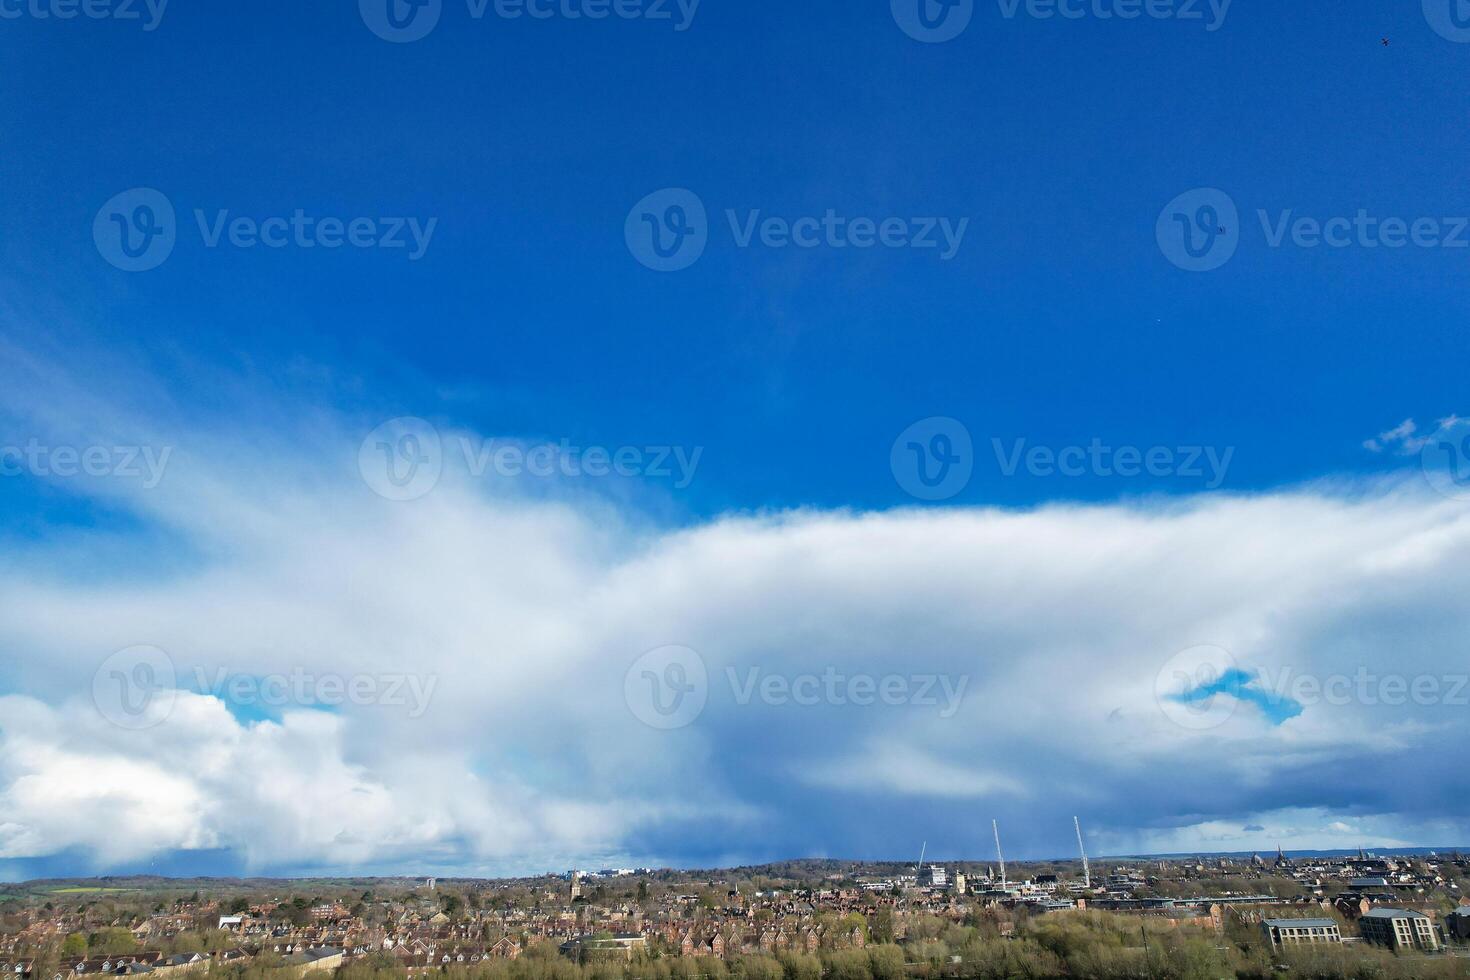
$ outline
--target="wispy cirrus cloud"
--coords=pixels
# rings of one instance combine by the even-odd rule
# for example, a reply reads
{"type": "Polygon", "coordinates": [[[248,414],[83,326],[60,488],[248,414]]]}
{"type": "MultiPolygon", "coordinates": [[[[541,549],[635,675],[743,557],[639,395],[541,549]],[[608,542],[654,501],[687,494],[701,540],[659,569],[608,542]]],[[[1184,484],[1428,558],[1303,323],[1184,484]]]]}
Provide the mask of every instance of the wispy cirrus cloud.
{"type": "Polygon", "coordinates": [[[1406,419],[1398,425],[1364,442],[1363,447],[1374,453],[1387,453],[1405,456],[1417,455],[1440,439],[1446,438],[1470,425],[1470,421],[1452,414],[1437,421],[1432,429],[1422,432],[1413,418],[1406,419]]]}

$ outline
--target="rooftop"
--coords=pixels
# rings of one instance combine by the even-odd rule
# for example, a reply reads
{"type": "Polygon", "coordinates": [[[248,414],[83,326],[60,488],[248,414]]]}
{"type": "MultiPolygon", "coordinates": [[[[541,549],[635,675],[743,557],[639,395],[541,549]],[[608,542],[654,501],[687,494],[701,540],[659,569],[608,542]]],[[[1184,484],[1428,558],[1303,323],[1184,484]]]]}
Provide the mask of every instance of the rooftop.
{"type": "Polygon", "coordinates": [[[1391,908],[1376,908],[1369,911],[1361,917],[1366,918],[1391,919],[1404,918],[1429,918],[1425,915],[1417,911],[1391,908]]]}

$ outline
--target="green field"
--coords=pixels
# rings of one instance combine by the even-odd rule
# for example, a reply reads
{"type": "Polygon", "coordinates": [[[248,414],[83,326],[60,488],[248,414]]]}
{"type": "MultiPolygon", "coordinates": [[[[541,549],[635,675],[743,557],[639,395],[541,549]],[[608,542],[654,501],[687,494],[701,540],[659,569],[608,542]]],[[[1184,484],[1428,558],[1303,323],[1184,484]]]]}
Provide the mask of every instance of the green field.
{"type": "Polygon", "coordinates": [[[85,887],[79,886],[50,889],[49,894],[95,894],[122,893],[136,891],[136,889],[128,888],[102,887],[85,887]]]}

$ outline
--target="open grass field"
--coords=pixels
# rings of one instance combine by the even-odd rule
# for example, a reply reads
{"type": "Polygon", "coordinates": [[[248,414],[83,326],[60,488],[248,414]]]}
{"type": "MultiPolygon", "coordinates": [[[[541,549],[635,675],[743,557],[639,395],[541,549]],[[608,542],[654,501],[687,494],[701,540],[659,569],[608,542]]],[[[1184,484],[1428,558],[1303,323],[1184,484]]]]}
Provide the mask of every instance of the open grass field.
{"type": "Polygon", "coordinates": [[[51,889],[48,893],[57,895],[70,894],[106,894],[132,892],[138,890],[131,888],[75,886],[51,889]]]}

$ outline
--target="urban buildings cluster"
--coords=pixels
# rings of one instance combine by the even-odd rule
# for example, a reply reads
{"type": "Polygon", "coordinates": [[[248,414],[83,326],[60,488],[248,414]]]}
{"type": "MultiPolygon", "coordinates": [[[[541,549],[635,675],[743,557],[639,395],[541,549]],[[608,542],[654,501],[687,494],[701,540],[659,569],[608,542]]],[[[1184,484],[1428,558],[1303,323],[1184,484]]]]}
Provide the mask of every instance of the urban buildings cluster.
{"type": "Polygon", "coordinates": [[[201,882],[194,894],[178,895],[180,882],[124,879],[82,883],[35,882],[0,888],[0,974],[13,980],[68,980],[91,975],[180,974],[256,962],[295,976],[329,971],[370,959],[413,976],[520,957],[534,947],[576,961],[670,957],[725,959],[855,949],[911,942],[920,922],[985,923],[1003,940],[1022,922],[1089,911],[1139,918],[1150,927],[1220,936],[1230,927],[1250,930],[1273,950],[1362,944],[1414,955],[1452,956],[1470,953],[1470,861],[1460,855],[1295,857],[1276,856],[1226,857],[1043,864],[959,863],[876,864],[818,861],[711,872],[615,868],[512,880],[378,879],[313,882],[201,882]]]}

